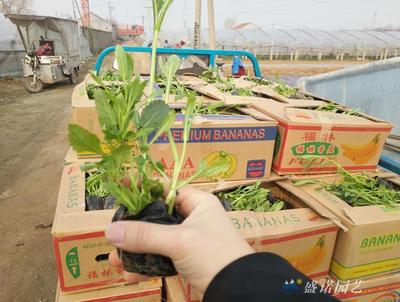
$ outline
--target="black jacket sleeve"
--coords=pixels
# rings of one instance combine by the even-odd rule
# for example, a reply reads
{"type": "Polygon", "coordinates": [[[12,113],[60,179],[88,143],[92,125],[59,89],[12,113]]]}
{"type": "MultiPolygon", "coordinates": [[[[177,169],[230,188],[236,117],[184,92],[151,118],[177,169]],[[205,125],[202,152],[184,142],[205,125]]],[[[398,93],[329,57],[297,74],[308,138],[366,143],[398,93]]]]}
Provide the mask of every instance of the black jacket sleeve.
{"type": "Polygon", "coordinates": [[[241,258],[230,264],[217,274],[208,287],[205,293],[203,302],[248,302],[261,301],[282,302],[300,302],[304,301],[311,302],[328,302],[339,301],[334,298],[324,293],[317,284],[295,269],[284,259],[277,255],[270,253],[256,253],[241,258]]]}

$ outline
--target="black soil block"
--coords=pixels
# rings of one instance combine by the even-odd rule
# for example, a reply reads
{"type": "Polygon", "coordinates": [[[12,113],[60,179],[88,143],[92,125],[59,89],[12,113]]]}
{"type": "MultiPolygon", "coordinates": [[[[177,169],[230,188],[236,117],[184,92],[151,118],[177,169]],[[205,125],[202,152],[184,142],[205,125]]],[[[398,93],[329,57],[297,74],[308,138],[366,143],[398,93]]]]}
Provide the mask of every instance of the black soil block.
{"type": "Polygon", "coordinates": [[[113,209],[115,204],[116,199],[114,196],[110,195],[103,197],[96,196],[86,195],[85,199],[86,203],[86,211],[105,210],[109,209],[113,209]]]}
{"type": "Polygon", "coordinates": [[[89,195],[85,197],[86,201],[86,205],[87,211],[102,210],[104,206],[104,201],[103,197],[95,196],[91,196],[89,195]]]}
{"type": "MultiPolygon", "coordinates": [[[[177,274],[176,270],[171,259],[162,255],[152,254],[143,254],[133,253],[118,249],[118,252],[121,259],[124,270],[129,272],[142,274],[150,276],[171,276],[177,274]]],[[[142,221],[161,224],[173,225],[182,223],[183,219],[181,216],[174,211],[173,215],[168,214],[168,210],[166,205],[163,201],[159,200],[146,206],[141,212],[136,215],[130,215],[124,206],[119,207],[113,217],[112,222],[125,220],[142,221]]]]}

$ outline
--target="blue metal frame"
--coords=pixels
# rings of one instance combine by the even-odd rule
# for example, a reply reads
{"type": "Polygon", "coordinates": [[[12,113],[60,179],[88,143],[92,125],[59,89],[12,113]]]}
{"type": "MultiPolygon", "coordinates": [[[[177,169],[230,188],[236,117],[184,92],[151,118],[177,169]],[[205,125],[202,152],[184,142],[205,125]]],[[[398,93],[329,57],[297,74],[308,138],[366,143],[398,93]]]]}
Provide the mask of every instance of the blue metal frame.
{"type": "MultiPolygon", "coordinates": [[[[256,77],[261,77],[260,68],[256,57],[252,53],[244,51],[232,50],[220,50],[198,49],[191,49],[161,48],[157,48],[157,54],[175,54],[183,58],[187,57],[189,55],[205,55],[209,56],[210,60],[210,66],[215,66],[215,56],[244,56],[248,58],[252,62],[253,68],[254,73],[256,77]]],[[[110,53],[115,51],[115,46],[107,48],[101,52],[96,62],[95,69],[98,74],[102,64],[105,57],[110,53]]],[[[140,47],[122,46],[126,52],[132,52],[151,53],[152,48],[146,47],[140,47]]]]}
{"type": "Polygon", "coordinates": [[[390,157],[383,155],[382,154],[379,161],[379,165],[386,169],[391,171],[397,174],[400,174],[400,162],[397,161],[390,158],[390,157]]]}

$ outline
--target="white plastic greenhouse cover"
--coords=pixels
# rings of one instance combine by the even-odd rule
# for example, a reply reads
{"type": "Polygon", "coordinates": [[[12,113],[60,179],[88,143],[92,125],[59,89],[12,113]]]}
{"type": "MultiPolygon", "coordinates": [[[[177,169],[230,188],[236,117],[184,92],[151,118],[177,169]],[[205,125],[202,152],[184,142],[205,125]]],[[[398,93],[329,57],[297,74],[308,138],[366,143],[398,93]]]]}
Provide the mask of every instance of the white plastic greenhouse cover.
{"type": "MultiPolygon", "coordinates": [[[[318,51],[324,53],[339,51],[349,52],[356,51],[375,51],[385,49],[400,49],[400,31],[392,30],[379,31],[377,30],[329,30],[307,29],[280,29],[262,28],[251,24],[235,29],[224,29],[216,31],[218,48],[233,49],[251,49],[277,47],[284,49],[298,49],[318,51]]],[[[174,41],[183,40],[191,44],[193,33],[190,28],[185,30],[171,30],[163,32],[163,37],[169,40],[174,41]]],[[[203,44],[203,48],[207,44],[208,40],[207,30],[203,29],[201,33],[201,37],[203,44]]]]}

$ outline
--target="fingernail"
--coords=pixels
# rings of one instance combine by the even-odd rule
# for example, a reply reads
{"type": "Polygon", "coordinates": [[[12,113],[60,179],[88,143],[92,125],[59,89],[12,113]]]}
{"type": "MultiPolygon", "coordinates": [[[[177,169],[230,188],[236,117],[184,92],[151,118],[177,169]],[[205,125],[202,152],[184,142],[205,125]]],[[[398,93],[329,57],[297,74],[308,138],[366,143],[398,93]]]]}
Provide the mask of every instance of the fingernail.
{"type": "Polygon", "coordinates": [[[106,239],[110,241],[111,243],[116,244],[122,243],[124,240],[125,228],[125,224],[116,222],[109,225],[105,232],[105,235],[106,239]]]}

